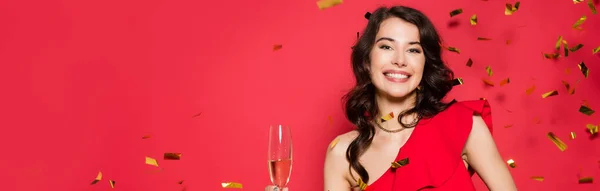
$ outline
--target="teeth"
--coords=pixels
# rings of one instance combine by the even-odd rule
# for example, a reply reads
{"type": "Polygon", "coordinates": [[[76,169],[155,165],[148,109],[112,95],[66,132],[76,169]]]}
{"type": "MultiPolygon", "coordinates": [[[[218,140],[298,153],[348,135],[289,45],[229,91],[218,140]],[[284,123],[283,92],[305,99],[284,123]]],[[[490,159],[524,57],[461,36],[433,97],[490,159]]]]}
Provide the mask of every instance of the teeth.
{"type": "Polygon", "coordinates": [[[388,77],[399,79],[408,78],[408,76],[402,74],[392,73],[386,73],[388,74],[384,74],[388,77]]]}

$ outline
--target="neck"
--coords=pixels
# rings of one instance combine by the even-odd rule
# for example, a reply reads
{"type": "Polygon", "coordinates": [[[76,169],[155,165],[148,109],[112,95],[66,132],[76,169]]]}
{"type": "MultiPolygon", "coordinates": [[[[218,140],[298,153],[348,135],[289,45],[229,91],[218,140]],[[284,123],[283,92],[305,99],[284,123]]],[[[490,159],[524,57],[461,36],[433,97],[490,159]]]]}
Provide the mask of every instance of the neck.
{"type": "Polygon", "coordinates": [[[394,113],[394,118],[387,121],[381,126],[391,129],[398,129],[402,127],[398,121],[398,114],[415,106],[416,102],[416,92],[413,92],[405,96],[401,97],[392,97],[385,93],[377,92],[375,99],[378,107],[379,117],[384,116],[392,112],[394,113]]]}

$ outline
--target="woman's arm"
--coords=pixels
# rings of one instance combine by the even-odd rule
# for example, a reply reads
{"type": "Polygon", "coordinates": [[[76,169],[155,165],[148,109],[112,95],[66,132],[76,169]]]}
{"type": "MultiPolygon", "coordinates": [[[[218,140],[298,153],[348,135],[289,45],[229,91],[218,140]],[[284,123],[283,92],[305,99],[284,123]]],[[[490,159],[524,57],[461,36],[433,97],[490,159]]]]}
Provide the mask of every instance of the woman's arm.
{"type": "Polygon", "coordinates": [[[476,171],[490,191],[516,191],[517,189],[510,173],[498,151],[496,145],[488,128],[483,119],[479,116],[473,116],[473,126],[467,141],[465,148],[468,162],[472,168],[476,171]]]}
{"type": "Polygon", "coordinates": [[[349,164],[345,157],[346,150],[351,140],[348,140],[348,136],[340,135],[338,143],[332,148],[328,148],[326,155],[325,161],[324,172],[324,191],[349,191],[351,186],[350,185],[346,178],[349,170],[349,164]]]}

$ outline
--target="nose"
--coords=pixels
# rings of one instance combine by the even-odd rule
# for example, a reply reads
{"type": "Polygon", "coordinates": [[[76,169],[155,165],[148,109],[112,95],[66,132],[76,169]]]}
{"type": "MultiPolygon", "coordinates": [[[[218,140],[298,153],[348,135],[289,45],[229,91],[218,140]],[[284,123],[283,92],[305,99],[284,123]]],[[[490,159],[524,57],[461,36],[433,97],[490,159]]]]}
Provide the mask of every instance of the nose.
{"type": "Polygon", "coordinates": [[[393,61],[392,61],[394,65],[396,65],[400,67],[402,67],[406,66],[406,63],[404,54],[401,52],[396,52],[394,55],[393,61]]]}

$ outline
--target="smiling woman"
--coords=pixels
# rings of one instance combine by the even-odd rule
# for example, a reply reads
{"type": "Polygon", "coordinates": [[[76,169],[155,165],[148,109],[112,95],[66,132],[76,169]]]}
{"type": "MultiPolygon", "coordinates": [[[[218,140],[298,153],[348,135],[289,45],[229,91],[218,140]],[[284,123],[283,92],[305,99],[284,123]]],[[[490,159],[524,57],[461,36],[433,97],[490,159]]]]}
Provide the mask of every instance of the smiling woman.
{"type": "Polygon", "coordinates": [[[444,63],[441,57],[440,37],[430,20],[418,10],[402,6],[384,7],[378,9],[371,15],[367,26],[354,48],[351,57],[356,86],[344,96],[347,118],[356,126],[356,130],[338,136],[339,141],[335,147],[328,150],[325,162],[325,191],[364,190],[374,191],[385,190],[475,190],[471,179],[470,166],[477,172],[491,190],[516,190],[514,183],[498,152],[491,134],[491,111],[488,103],[483,100],[455,102],[447,102],[441,101],[452,88],[453,73],[444,63]],[[390,120],[381,116],[393,116],[390,120]]]}

